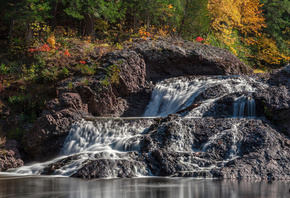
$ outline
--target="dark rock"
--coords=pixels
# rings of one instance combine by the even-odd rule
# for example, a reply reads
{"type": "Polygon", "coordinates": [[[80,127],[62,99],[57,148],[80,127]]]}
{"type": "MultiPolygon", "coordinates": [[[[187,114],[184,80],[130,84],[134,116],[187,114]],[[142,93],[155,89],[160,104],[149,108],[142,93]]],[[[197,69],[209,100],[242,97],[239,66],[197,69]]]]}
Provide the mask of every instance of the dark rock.
{"type": "Polygon", "coordinates": [[[81,169],[76,172],[78,173],[73,174],[72,177],[91,178],[114,178],[118,177],[125,178],[129,178],[136,177],[138,174],[137,169],[142,169],[144,166],[144,164],[140,162],[136,161],[131,161],[120,159],[121,160],[105,159],[99,159],[97,160],[93,160],[86,163],[81,169]]]}
{"type": "Polygon", "coordinates": [[[256,100],[259,105],[259,109],[267,118],[275,123],[279,128],[281,132],[289,136],[290,138],[290,93],[289,88],[287,88],[287,87],[283,85],[278,87],[276,86],[269,87],[261,90],[259,90],[255,93],[254,94],[256,100]]]}
{"type": "Polygon", "coordinates": [[[289,155],[290,151],[289,147],[285,147],[285,143],[288,139],[269,125],[260,120],[252,119],[221,119],[206,118],[196,119],[177,118],[169,121],[164,120],[154,127],[151,127],[141,143],[141,152],[144,157],[148,167],[153,174],[163,176],[171,176],[169,175],[184,176],[211,177],[240,179],[279,180],[290,179],[290,159],[289,155]]]}
{"type": "Polygon", "coordinates": [[[289,64],[284,67],[280,69],[274,70],[271,74],[268,80],[267,81],[270,85],[274,86],[278,86],[283,85],[287,87],[289,90],[290,86],[290,64],[289,64]]]}
{"type": "Polygon", "coordinates": [[[223,49],[194,42],[190,42],[182,40],[164,38],[160,38],[157,40],[149,40],[139,39],[135,40],[131,47],[134,50],[143,55],[146,63],[146,79],[149,80],[158,81],[170,77],[190,75],[231,75],[252,74],[252,70],[235,56],[228,51],[223,49]]]}
{"type": "Polygon", "coordinates": [[[34,126],[26,133],[25,132],[23,143],[25,151],[28,155],[27,156],[28,160],[36,160],[43,161],[49,159],[54,156],[58,155],[59,151],[63,144],[64,139],[67,135],[72,123],[80,119],[84,116],[88,114],[87,105],[82,103],[81,97],[76,93],[61,93],[58,98],[48,102],[47,106],[48,108],[44,115],[38,119],[34,126]]]}
{"type": "Polygon", "coordinates": [[[22,160],[18,150],[18,143],[14,140],[8,140],[3,148],[2,149],[0,144],[0,171],[6,171],[7,169],[20,167],[24,165],[24,164],[23,160],[22,160]]]}

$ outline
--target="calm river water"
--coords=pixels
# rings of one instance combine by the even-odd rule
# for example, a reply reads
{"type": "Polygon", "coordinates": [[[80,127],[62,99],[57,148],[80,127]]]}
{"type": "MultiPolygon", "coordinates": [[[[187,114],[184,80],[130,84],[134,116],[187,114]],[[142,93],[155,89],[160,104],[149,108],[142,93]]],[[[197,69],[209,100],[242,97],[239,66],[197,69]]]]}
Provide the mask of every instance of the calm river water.
{"type": "Polygon", "coordinates": [[[13,176],[0,174],[0,197],[3,198],[74,198],[147,198],[197,198],[281,198],[290,198],[289,194],[290,182],[274,182],[270,183],[266,182],[232,181],[223,181],[204,179],[180,178],[147,178],[125,179],[108,179],[88,180],[60,177],[13,176]]]}

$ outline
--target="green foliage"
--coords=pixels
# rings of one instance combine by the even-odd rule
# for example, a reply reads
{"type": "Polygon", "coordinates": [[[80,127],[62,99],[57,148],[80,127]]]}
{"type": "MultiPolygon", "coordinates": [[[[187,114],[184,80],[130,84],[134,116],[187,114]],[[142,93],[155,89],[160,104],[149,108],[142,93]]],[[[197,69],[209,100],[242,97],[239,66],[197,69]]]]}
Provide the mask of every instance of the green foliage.
{"type": "Polygon", "coordinates": [[[184,38],[189,40],[193,40],[199,36],[206,38],[210,30],[210,14],[207,8],[208,2],[208,0],[181,0],[180,2],[182,6],[182,12],[179,13],[180,21],[178,28],[178,34],[184,38]]]}
{"type": "Polygon", "coordinates": [[[266,19],[267,26],[266,29],[267,33],[273,38],[274,38],[277,43],[278,47],[284,51],[285,52],[290,53],[290,50],[286,43],[287,39],[289,42],[290,35],[285,32],[286,28],[290,26],[290,1],[288,0],[261,0],[259,1],[263,4],[264,16],[266,19]]]}
{"type": "Polygon", "coordinates": [[[120,70],[118,66],[116,65],[112,65],[108,67],[107,72],[108,80],[109,78],[110,83],[114,84],[118,84],[119,82],[119,74],[120,70]]]}
{"type": "Polygon", "coordinates": [[[95,74],[95,67],[93,66],[91,66],[87,64],[78,64],[76,67],[79,72],[84,75],[91,75],[95,74]]]}
{"type": "Polygon", "coordinates": [[[29,93],[18,93],[8,98],[8,102],[10,103],[12,108],[15,110],[13,111],[21,112],[21,116],[20,116],[19,120],[24,123],[25,122],[31,122],[31,123],[35,121],[40,113],[45,103],[45,98],[39,98],[37,95],[36,97],[29,93]]]}
{"type": "Polygon", "coordinates": [[[67,86],[68,89],[71,90],[75,87],[74,86],[72,82],[69,82],[67,86]]]}
{"type": "Polygon", "coordinates": [[[1,63],[0,68],[0,75],[4,74],[4,75],[9,73],[9,69],[5,64],[1,63]]]}
{"type": "Polygon", "coordinates": [[[266,107],[268,106],[264,106],[264,113],[269,120],[272,120],[273,118],[273,114],[271,110],[266,107]]]}
{"type": "Polygon", "coordinates": [[[21,94],[18,95],[10,96],[8,100],[9,102],[9,103],[13,104],[24,105],[26,100],[29,100],[31,97],[31,95],[25,96],[27,95],[21,94]]]}
{"type": "Polygon", "coordinates": [[[108,86],[110,84],[118,84],[119,82],[119,74],[120,70],[118,66],[116,65],[113,65],[109,66],[106,70],[107,73],[104,79],[101,80],[101,84],[104,86],[108,86]]]}
{"type": "Polygon", "coordinates": [[[85,86],[88,86],[89,84],[89,80],[87,78],[83,78],[81,81],[81,84],[85,86]]]}
{"type": "Polygon", "coordinates": [[[57,80],[58,78],[59,72],[57,67],[53,67],[51,68],[46,68],[43,70],[42,71],[40,77],[40,79],[43,79],[45,81],[50,81],[57,80]]]}

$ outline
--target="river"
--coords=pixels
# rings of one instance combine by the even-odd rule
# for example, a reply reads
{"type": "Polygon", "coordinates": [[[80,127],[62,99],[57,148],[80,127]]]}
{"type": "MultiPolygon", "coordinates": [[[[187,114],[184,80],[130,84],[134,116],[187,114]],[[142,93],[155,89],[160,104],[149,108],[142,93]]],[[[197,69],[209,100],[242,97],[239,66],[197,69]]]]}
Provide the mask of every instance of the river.
{"type": "Polygon", "coordinates": [[[290,182],[275,182],[233,181],[227,180],[223,181],[210,179],[178,178],[150,177],[123,179],[104,179],[88,180],[72,178],[62,177],[23,176],[0,174],[0,197],[3,198],[90,198],[94,197],[111,198],[149,198],[147,197],[156,198],[209,198],[290,198],[289,190],[290,186],[290,182]]]}

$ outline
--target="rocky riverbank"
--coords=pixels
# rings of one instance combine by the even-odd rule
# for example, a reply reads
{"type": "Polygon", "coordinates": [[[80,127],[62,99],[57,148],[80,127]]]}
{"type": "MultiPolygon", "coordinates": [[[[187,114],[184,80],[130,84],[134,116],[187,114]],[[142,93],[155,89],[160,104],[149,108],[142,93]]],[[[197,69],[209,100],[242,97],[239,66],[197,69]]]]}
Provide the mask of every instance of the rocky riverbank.
{"type": "MultiPolygon", "coordinates": [[[[131,160],[104,160],[101,155],[94,160],[88,161],[72,176],[89,178],[102,177],[112,174],[119,177],[133,177],[138,175],[131,169],[136,166],[143,170],[143,174],[151,174],[161,176],[195,176],[242,179],[289,179],[290,174],[289,161],[290,114],[289,78],[288,66],[265,77],[256,76],[259,83],[250,83],[256,91],[249,96],[244,92],[236,92],[224,96],[224,87],[220,85],[213,86],[203,91],[195,98],[194,103],[201,104],[212,99],[216,99],[211,109],[201,113],[204,118],[194,119],[183,118],[177,115],[158,120],[154,123],[140,141],[140,150],[126,154],[126,158],[131,160]],[[255,100],[258,118],[254,119],[242,119],[230,118],[233,114],[232,106],[234,101],[244,95],[255,100]],[[115,168],[108,168],[109,165],[115,168]]],[[[185,41],[177,39],[163,38],[156,40],[137,39],[121,50],[110,53],[101,60],[98,74],[94,76],[73,76],[55,84],[55,90],[56,98],[46,102],[46,108],[33,126],[28,128],[21,142],[21,153],[26,161],[45,161],[58,155],[73,123],[79,121],[86,116],[142,116],[150,100],[152,91],[156,83],[164,79],[181,76],[200,75],[252,75],[251,69],[228,51],[207,45],[185,41]],[[118,83],[104,83],[112,66],[119,68],[118,77],[118,83]]],[[[24,165],[17,151],[9,155],[9,159],[0,152],[1,163],[0,167],[2,171],[8,168],[24,165]]],[[[41,173],[53,174],[56,167],[60,168],[73,159],[68,159],[51,166],[41,173]]],[[[8,122],[2,121],[4,127],[8,122]]],[[[185,116],[183,110],[180,115],[185,116]]]]}

